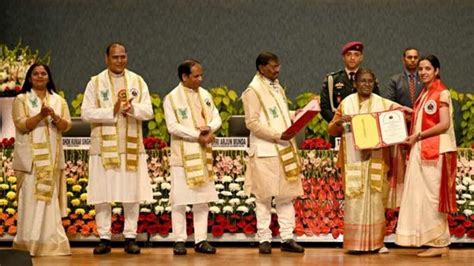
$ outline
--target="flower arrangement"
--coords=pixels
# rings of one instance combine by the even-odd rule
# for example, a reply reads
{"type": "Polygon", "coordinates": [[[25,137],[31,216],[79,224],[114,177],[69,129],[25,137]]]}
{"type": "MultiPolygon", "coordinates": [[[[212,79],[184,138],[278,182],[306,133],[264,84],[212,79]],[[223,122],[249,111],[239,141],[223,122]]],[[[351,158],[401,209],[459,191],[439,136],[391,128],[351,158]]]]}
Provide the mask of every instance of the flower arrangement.
{"type": "Polygon", "coordinates": [[[311,150],[302,152],[303,162],[302,166],[303,174],[303,182],[304,196],[298,198],[295,202],[296,223],[295,232],[296,235],[309,235],[332,234],[333,238],[338,238],[343,232],[343,202],[344,196],[341,177],[339,172],[335,167],[335,155],[333,151],[325,151],[311,150]]]}
{"type": "MultiPolygon", "coordinates": [[[[342,181],[339,171],[335,167],[337,152],[330,150],[302,150],[302,176],[304,195],[295,200],[296,222],[295,234],[308,236],[329,234],[336,239],[343,233],[344,227],[343,219],[344,195],[342,181]]],[[[243,233],[250,236],[256,234],[255,198],[247,196],[243,190],[245,166],[248,159],[245,151],[217,151],[215,155],[214,169],[216,176],[215,185],[219,195],[219,201],[210,205],[208,231],[218,238],[225,233],[243,233]]],[[[170,181],[169,148],[148,149],[148,170],[153,190],[153,200],[141,205],[138,227],[138,232],[150,235],[158,234],[165,237],[171,233],[171,207],[169,203],[170,181]]],[[[68,216],[63,219],[63,225],[69,237],[86,236],[98,236],[95,221],[95,212],[92,206],[87,206],[88,151],[68,150],[66,154],[66,175],[68,203],[68,216]]],[[[457,170],[457,197],[458,213],[448,217],[451,234],[458,237],[474,238],[474,202],[472,198],[474,190],[473,182],[474,172],[473,149],[460,149],[457,170]]],[[[11,153],[7,154],[11,149],[1,148],[0,189],[0,236],[4,234],[15,235],[17,214],[16,189],[16,178],[13,170],[11,153]]],[[[112,233],[119,233],[123,232],[124,220],[123,210],[121,204],[113,204],[112,213],[112,233]]],[[[398,208],[386,211],[386,235],[394,234],[396,228],[398,213],[398,208]]],[[[273,207],[270,228],[274,236],[280,235],[276,212],[273,207]]],[[[191,208],[187,206],[187,228],[188,234],[194,233],[191,208]]]]}
{"type": "Polygon", "coordinates": [[[160,150],[165,148],[168,147],[167,143],[158,137],[151,136],[149,137],[145,137],[143,140],[144,145],[145,149],[155,149],[160,150]]]}
{"type": "Polygon", "coordinates": [[[15,138],[13,137],[9,138],[3,138],[0,143],[0,149],[13,149],[15,140],[15,138]]]}
{"type": "Polygon", "coordinates": [[[331,143],[322,138],[318,137],[316,137],[314,138],[306,139],[301,145],[301,149],[306,150],[327,150],[331,149],[332,146],[331,143]]]}
{"type": "Polygon", "coordinates": [[[4,149],[0,148],[0,216],[0,236],[2,236],[6,233],[13,236],[16,234],[17,212],[17,179],[15,175],[14,171],[12,167],[12,157],[4,153],[4,149]]]}
{"type": "Polygon", "coordinates": [[[39,56],[39,52],[37,49],[34,53],[28,46],[22,48],[21,41],[13,49],[9,49],[7,45],[3,44],[0,44],[0,97],[14,97],[19,93],[24,82],[27,70],[35,61],[42,62],[49,64],[50,58],[48,54],[41,58],[39,56]]]}
{"type": "Polygon", "coordinates": [[[68,205],[67,212],[67,217],[63,218],[62,222],[67,234],[72,237],[78,233],[83,236],[88,236],[92,234],[97,236],[98,234],[95,221],[95,209],[87,204],[88,165],[87,163],[88,155],[85,151],[75,150],[68,153],[66,167],[64,171],[66,180],[68,205]]]}

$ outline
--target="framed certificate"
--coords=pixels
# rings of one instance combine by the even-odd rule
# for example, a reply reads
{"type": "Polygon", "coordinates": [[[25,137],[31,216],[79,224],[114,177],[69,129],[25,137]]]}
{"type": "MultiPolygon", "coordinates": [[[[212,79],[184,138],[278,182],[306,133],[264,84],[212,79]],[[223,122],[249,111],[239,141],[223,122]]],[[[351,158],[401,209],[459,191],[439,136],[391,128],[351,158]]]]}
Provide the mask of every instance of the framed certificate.
{"type": "Polygon", "coordinates": [[[357,115],[353,116],[351,122],[355,146],[359,150],[380,148],[397,144],[403,142],[407,136],[407,131],[404,113],[399,110],[394,110],[392,111],[378,112],[374,113],[357,115]]]}

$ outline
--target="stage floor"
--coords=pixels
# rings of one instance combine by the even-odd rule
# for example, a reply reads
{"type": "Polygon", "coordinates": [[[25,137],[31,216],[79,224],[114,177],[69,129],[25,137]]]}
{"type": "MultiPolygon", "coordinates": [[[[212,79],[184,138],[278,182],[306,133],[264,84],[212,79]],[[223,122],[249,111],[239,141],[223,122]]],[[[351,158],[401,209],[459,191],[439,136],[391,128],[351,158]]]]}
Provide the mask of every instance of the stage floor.
{"type": "Polygon", "coordinates": [[[173,256],[170,246],[160,247],[142,248],[142,255],[129,255],[124,253],[122,248],[114,247],[112,253],[100,256],[92,255],[92,247],[72,247],[72,256],[50,257],[41,257],[33,258],[34,266],[47,265],[61,266],[66,265],[86,265],[90,266],[101,265],[190,265],[249,265],[322,265],[326,266],[335,265],[387,265],[408,266],[415,265],[420,266],[457,265],[474,265],[474,247],[452,248],[448,257],[426,258],[417,258],[416,253],[420,250],[414,249],[396,248],[392,247],[389,254],[348,255],[340,248],[325,248],[307,247],[305,254],[282,253],[278,248],[274,246],[272,255],[259,255],[256,247],[219,247],[217,255],[196,254],[193,249],[188,248],[188,256],[173,256]]]}

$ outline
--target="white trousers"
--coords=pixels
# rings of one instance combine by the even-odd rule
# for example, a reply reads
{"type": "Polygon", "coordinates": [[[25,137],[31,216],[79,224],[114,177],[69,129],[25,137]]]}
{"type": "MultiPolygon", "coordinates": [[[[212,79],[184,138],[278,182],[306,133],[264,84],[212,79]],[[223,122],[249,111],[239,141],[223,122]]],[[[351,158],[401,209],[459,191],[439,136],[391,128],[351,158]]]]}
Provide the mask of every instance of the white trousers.
{"type": "MultiPolygon", "coordinates": [[[[295,213],[293,203],[293,197],[280,197],[276,196],[275,199],[276,209],[278,217],[278,221],[280,228],[280,236],[283,241],[293,239],[293,232],[295,225],[295,213]]],[[[270,229],[271,219],[271,213],[272,197],[264,199],[256,199],[256,207],[257,229],[257,237],[260,243],[268,241],[271,242],[272,238],[272,233],[270,229]]]]}
{"type": "MultiPolygon", "coordinates": [[[[101,239],[111,239],[111,203],[101,203],[95,205],[96,215],[97,230],[101,239]]],[[[124,215],[125,219],[124,228],[123,234],[125,238],[136,238],[137,232],[137,226],[139,214],[139,202],[134,202],[132,203],[122,203],[124,211],[124,215]]]]}
{"type": "MultiPolygon", "coordinates": [[[[201,203],[199,204],[194,204],[192,208],[193,212],[193,217],[194,233],[195,243],[198,243],[207,239],[207,235],[208,219],[209,208],[208,203],[201,203]]],[[[186,222],[186,205],[173,205],[172,210],[172,229],[175,242],[182,242],[186,241],[187,237],[186,222]]]]}

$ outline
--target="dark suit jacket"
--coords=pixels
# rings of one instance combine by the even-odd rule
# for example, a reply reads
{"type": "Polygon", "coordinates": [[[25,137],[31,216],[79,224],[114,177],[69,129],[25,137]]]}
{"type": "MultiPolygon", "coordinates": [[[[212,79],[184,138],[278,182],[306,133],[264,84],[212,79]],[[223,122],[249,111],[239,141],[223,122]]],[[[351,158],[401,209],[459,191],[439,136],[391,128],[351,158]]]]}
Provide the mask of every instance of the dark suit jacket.
{"type": "MultiPolygon", "coordinates": [[[[403,73],[395,74],[397,75],[392,76],[387,87],[385,89],[383,96],[384,97],[400,104],[408,107],[413,108],[413,104],[410,97],[409,89],[408,76],[405,70],[403,73]]],[[[423,84],[420,80],[418,74],[416,74],[415,87],[415,100],[420,94],[423,88],[423,84]]]]}

